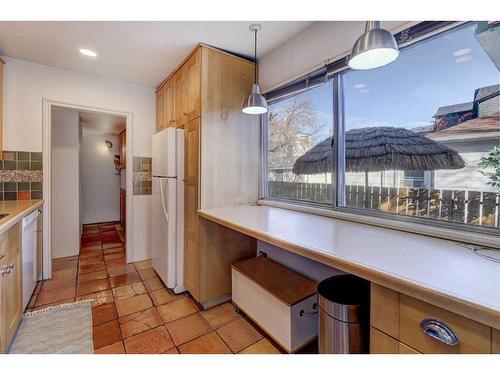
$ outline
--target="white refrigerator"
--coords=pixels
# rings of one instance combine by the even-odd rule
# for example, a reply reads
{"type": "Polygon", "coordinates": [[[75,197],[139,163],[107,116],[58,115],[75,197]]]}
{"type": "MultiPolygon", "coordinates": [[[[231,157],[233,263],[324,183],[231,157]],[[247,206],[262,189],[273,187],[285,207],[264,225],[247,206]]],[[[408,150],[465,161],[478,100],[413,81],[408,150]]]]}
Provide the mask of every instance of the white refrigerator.
{"type": "Polygon", "coordinates": [[[152,263],[155,270],[166,286],[176,293],[181,293],[185,291],[183,283],[184,253],[184,215],[184,187],[183,183],[184,175],[184,130],[171,128],[167,128],[153,135],[152,140],[152,263]]]}

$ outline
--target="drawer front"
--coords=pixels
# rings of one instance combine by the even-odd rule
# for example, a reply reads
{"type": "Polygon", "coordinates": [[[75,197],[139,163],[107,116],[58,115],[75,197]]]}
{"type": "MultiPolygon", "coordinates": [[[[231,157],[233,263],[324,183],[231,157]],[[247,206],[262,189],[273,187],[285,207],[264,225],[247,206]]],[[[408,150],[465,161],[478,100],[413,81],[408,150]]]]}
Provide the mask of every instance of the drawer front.
{"type": "Polygon", "coordinates": [[[290,307],[286,305],[264,290],[252,281],[238,272],[232,269],[232,299],[235,304],[285,349],[290,352],[293,351],[291,334],[290,307]]]}
{"type": "Polygon", "coordinates": [[[491,353],[491,328],[482,324],[410,297],[400,294],[400,341],[423,353],[491,353]],[[431,319],[440,321],[453,332],[458,338],[458,344],[454,346],[450,346],[427,334],[420,328],[420,323],[426,319],[431,319]]]}
{"type": "Polygon", "coordinates": [[[371,288],[370,315],[370,325],[385,333],[399,340],[399,323],[400,325],[399,316],[399,293],[395,291],[376,284],[372,283],[371,288]]]}
{"type": "Polygon", "coordinates": [[[421,354],[421,353],[406,345],[400,342],[399,343],[399,354],[421,354]]]}
{"type": "Polygon", "coordinates": [[[399,354],[399,342],[395,339],[373,327],[370,327],[370,354],[399,354]]]}

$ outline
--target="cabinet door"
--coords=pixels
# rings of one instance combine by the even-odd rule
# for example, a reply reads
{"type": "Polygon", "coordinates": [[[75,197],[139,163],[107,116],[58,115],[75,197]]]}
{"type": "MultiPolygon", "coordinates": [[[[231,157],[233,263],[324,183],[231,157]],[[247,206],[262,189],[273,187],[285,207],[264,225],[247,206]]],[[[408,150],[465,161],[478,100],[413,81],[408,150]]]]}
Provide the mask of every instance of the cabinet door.
{"type": "Polygon", "coordinates": [[[174,81],[171,78],[165,85],[165,96],[164,100],[165,120],[165,127],[175,127],[176,125],[175,99],[174,81]]]}
{"type": "Polygon", "coordinates": [[[156,130],[157,132],[161,130],[165,127],[164,106],[164,87],[162,87],[156,94],[156,130]]]}
{"type": "Polygon", "coordinates": [[[2,280],[2,304],[5,304],[4,322],[5,326],[5,334],[6,344],[10,343],[14,335],[21,318],[23,311],[22,288],[22,279],[21,268],[22,266],[19,248],[14,258],[12,258],[6,263],[13,266],[10,273],[4,276],[2,280]]]}
{"type": "Polygon", "coordinates": [[[175,92],[175,126],[178,127],[182,126],[186,124],[188,120],[188,111],[187,78],[187,66],[185,63],[176,73],[174,76],[175,92]]]}
{"type": "Polygon", "coordinates": [[[188,123],[185,127],[185,172],[184,191],[185,199],[184,206],[185,228],[184,241],[185,245],[184,262],[184,280],[186,288],[197,301],[200,297],[199,291],[200,269],[199,238],[198,231],[199,220],[197,212],[198,208],[198,180],[199,146],[199,134],[200,122],[199,118],[188,123]]]}
{"type": "Polygon", "coordinates": [[[190,57],[187,63],[188,87],[188,122],[200,116],[201,110],[201,48],[198,48],[194,54],[190,57]]]}

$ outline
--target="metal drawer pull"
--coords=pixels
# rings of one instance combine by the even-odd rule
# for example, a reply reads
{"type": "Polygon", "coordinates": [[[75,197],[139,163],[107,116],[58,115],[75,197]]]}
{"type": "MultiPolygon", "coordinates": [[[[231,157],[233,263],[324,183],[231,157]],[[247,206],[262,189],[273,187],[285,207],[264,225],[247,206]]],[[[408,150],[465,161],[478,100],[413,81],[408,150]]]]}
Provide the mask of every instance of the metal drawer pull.
{"type": "Polygon", "coordinates": [[[437,340],[447,345],[452,346],[457,346],[460,342],[459,337],[455,333],[447,324],[439,320],[430,318],[431,319],[425,319],[420,323],[420,327],[424,333],[437,340]]]}
{"type": "Polygon", "coordinates": [[[2,277],[8,274],[10,274],[11,270],[8,266],[3,266],[0,270],[0,276],[2,276],[2,277]]]}

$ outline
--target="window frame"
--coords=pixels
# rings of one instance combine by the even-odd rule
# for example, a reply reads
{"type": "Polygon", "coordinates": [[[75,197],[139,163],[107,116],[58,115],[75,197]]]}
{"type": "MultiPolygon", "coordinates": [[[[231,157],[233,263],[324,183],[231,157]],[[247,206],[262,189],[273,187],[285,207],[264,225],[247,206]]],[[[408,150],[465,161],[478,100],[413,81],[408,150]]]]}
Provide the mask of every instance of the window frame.
{"type": "MultiPolygon", "coordinates": [[[[268,196],[268,116],[261,116],[262,135],[261,174],[261,186],[259,204],[285,208],[376,225],[449,239],[477,243],[487,246],[500,247],[500,229],[496,228],[415,216],[409,216],[359,208],[347,207],[341,203],[345,203],[345,130],[342,76],[343,72],[350,70],[347,64],[347,55],[329,64],[332,68],[325,67],[302,78],[271,91],[269,105],[286,97],[295,95],[318,86],[317,82],[309,87],[309,78],[322,75],[329,80],[333,80],[333,136],[340,141],[334,143],[335,160],[332,170],[332,192],[333,202],[329,204],[325,203],[309,202],[284,198],[272,197],[268,196]],[[296,89],[287,93],[287,88],[296,89]]],[[[401,32],[396,35],[401,52],[417,43],[431,39],[448,31],[469,23],[462,22],[443,22],[439,26],[437,22],[423,22],[401,32]],[[417,30],[415,37],[408,36],[412,28],[417,30]]]]}

